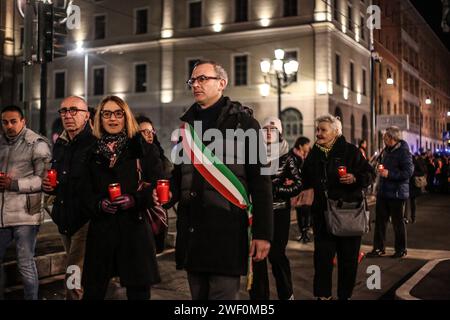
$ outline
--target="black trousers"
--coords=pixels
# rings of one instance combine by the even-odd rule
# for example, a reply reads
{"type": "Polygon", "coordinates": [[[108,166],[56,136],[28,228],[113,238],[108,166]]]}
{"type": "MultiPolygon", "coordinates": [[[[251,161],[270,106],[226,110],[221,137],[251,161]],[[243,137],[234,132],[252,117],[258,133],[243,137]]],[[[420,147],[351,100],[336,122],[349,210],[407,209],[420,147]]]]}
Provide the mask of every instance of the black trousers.
{"type": "Polygon", "coordinates": [[[309,206],[302,206],[296,209],[298,226],[301,233],[306,229],[310,227],[311,223],[311,207],[309,206]]]}
{"type": "Polygon", "coordinates": [[[188,281],[191,294],[192,300],[238,300],[239,296],[240,282],[240,276],[226,276],[203,273],[188,272],[188,281]]]}
{"type": "Polygon", "coordinates": [[[332,291],[333,260],[336,254],[338,263],[338,288],[337,293],[339,299],[349,299],[352,294],[356,279],[358,264],[358,258],[361,242],[361,237],[336,237],[323,230],[315,232],[314,240],[315,247],[314,254],[314,295],[317,297],[332,297],[332,291]]]}
{"type": "Polygon", "coordinates": [[[404,210],[405,200],[393,199],[387,199],[379,197],[378,196],[376,204],[376,217],[374,237],[374,249],[385,250],[386,231],[388,222],[390,216],[392,221],[395,237],[395,252],[401,252],[406,250],[406,229],[404,219],[404,210]]]}
{"type": "MultiPolygon", "coordinates": [[[[109,277],[104,277],[101,282],[95,283],[97,284],[91,283],[85,283],[84,289],[83,300],[104,300],[108,287],[110,279],[109,277]]],[[[151,291],[150,286],[146,285],[141,286],[126,286],[126,292],[128,300],[150,300],[151,295],[151,291]]]]}
{"type": "MultiPolygon", "coordinates": [[[[272,272],[276,282],[278,297],[281,300],[288,300],[293,294],[293,289],[291,272],[289,260],[286,255],[286,248],[289,238],[290,220],[290,209],[278,209],[274,211],[274,235],[270,250],[268,257],[272,267],[272,272]]],[[[254,276],[253,286],[249,293],[251,300],[269,300],[270,296],[267,262],[266,260],[254,264],[253,268],[254,276]]]]}

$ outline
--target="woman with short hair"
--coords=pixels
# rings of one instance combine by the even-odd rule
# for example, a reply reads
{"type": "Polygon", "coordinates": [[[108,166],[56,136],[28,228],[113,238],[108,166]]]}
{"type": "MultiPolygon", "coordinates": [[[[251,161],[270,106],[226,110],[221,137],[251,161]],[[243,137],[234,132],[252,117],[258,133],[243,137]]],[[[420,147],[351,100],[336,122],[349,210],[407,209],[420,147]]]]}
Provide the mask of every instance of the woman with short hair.
{"type": "Polygon", "coordinates": [[[304,164],[302,174],[305,190],[314,189],[314,200],[311,208],[313,220],[314,240],[314,295],[322,300],[332,300],[332,286],[333,260],[336,254],[338,263],[338,298],[344,300],[351,297],[356,278],[358,263],[358,258],[361,241],[361,236],[342,237],[331,234],[326,226],[325,213],[327,209],[327,202],[325,194],[325,186],[328,191],[328,198],[335,200],[341,200],[345,202],[363,202],[362,189],[370,185],[373,178],[373,170],[356,146],[347,142],[342,133],[342,125],[339,119],[331,115],[326,115],[316,119],[316,141],[304,164]],[[346,173],[340,176],[337,169],[341,166],[346,166],[346,173]]]}
{"type": "Polygon", "coordinates": [[[151,193],[156,181],[161,174],[161,163],[157,147],[145,146],[140,134],[138,125],[127,103],[117,96],[108,96],[100,102],[95,116],[93,134],[99,139],[88,157],[84,184],[83,205],[85,213],[91,218],[87,239],[83,281],[85,290],[84,299],[104,299],[110,278],[119,276],[121,285],[126,287],[128,300],[142,299],[147,301],[150,297],[150,286],[160,281],[153,237],[146,210],[153,205],[151,193]],[[109,186],[120,183],[121,196],[111,200],[109,186]],[[150,184],[149,188],[140,188],[142,180],[150,184]]]}

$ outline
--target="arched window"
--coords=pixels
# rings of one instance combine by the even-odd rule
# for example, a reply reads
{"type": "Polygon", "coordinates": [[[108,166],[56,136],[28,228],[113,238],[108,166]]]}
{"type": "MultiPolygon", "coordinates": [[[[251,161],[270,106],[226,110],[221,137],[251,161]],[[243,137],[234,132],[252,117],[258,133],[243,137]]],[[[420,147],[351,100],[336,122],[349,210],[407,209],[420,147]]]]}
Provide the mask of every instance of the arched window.
{"type": "Polygon", "coordinates": [[[389,100],[387,103],[387,114],[390,115],[391,113],[391,104],[389,100]]]}
{"type": "Polygon", "coordinates": [[[355,118],[353,114],[351,116],[351,138],[350,136],[351,142],[352,144],[356,144],[355,133],[355,118]]]}
{"type": "Polygon", "coordinates": [[[295,141],[299,136],[303,135],[303,117],[301,113],[296,109],[291,107],[284,110],[281,114],[281,119],[283,127],[283,135],[291,147],[295,142],[295,141]]]}
{"type": "Polygon", "coordinates": [[[344,129],[344,123],[343,114],[340,108],[341,107],[336,107],[335,112],[335,117],[339,117],[340,121],[341,119],[342,126],[344,129]]]}
{"type": "Polygon", "coordinates": [[[369,130],[368,121],[366,115],[363,115],[362,120],[362,139],[368,141],[369,135],[369,130]]]}

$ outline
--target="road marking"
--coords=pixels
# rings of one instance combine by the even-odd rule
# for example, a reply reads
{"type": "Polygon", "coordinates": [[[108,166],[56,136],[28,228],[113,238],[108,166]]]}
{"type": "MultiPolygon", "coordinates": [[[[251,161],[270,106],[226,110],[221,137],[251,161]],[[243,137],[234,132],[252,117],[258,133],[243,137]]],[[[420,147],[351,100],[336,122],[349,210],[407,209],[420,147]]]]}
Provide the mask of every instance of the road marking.
{"type": "MultiPolygon", "coordinates": [[[[407,248],[408,252],[407,256],[402,259],[431,260],[450,258],[450,251],[443,250],[439,250],[421,249],[407,248]]],[[[290,240],[288,243],[287,248],[300,251],[313,252],[314,250],[314,246],[313,242],[307,244],[299,243],[298,241],[290,240]]],[[[372,246],[368,245],[361,245],[361,250],[365,252],[369,252],[372,250],[372,246]]],[[[387,247],[386,250],[387,253],[393,252],[394,254],[395,250],[393,247],[387,247]]]]}
{"type": "Polygon", "coordinates": [[[411,292],[415,286],[433,270],[436,265],[443,261],[450,260],[448,259],[438,259],[429,262],[424,266],[396,291],[396,298],[403,300],[423,300],[411,295],[411,292]]]}

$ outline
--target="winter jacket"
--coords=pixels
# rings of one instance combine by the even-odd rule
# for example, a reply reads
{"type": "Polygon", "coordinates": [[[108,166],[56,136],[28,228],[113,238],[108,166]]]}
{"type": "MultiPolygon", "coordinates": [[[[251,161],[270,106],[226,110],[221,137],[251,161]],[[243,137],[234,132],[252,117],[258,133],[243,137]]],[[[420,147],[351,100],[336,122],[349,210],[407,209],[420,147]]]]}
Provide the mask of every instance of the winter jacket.
{"type": "Polygon", "coordinates": [[[412,157],[408,145],[405,141],[401,140],[394,146],[385,148],[380,158],[380,162],[388,172],[388,177],[386,178],[380,177],[378,188],[377,196],[386,199],[396,199],[405,200],[409,198],[409,183],[414,171],[414,167],[412,157]]]}
{"type": "Polygon", "coordinates": [[[113,167],[109,168],[110,161],[100,154],[95,144],[88,156],[83,177],[82,202],[83,214],[90,217],[83,274],[83,284],[98,285],[98,279],[119,276],[122,286],[141,286],[154,284],[160,281],[154,239],[146,212],[146,208],[152,207],[152,191],[162,173],[162,168],[159,153],[155,146],[144,143],[140,134],[129,140],[126,147],[121,153],[113,167]],[[109,197],[108,186],[114,183],[120,183],[121,193],[131,195],[135,201],[135,205],[127,210],[119,210],[114,214],[106,213],[101,210],[101,200],[109,197]],[[138,182],[137,159],[140,159],[143,174],[142,179],[152,185],[138,192],[138,182]]]}
{"type": "MultiPolygon", "coordinates": [[[[248,236],[247,231],[248,221],[246,211],[237,207],[228,201],[206,181],[196,170],[192,164],[184,163],[175,166],[171,182],[171,190],[174,196],[173,202],[178,201],[177,220],[176,258],[178,270],[183,268],[191,272],[201,272],[233,276],[245,275],[247,271],[248,251],[248,236]]],[[[255,164],[239,164],[234,157],[232,165],[227,161],[226,165],[240,181],[250,196],[253,204],[253,239],[258,239],[271,241],[273,224],[272,203],[272,191],[270,175],[261,175],[261,165],[259,161],[255,164]]],[[[227,97],[223,97],[216,104],[206,109],[210,117],[198,116],[203,118],[202,122],[206,128],[217,128],[225,138],[225,129],[251,129],[259,131],[260,127],[258,123],[251,115],[251,110],[237,102],[233,102],[227,97]]],[[[180,119],[184,122],[192,124],[197,118],[196,110],[199,105],[193,104],[180,119]]],[[[245,158],[249,159],[249,142],[244,142],[245,158]]],[[[227,142],[237,148],[240,142],[235,139],[227,142]]],[[[225,151],[222,159],[228,159],[225,151]]],[[[237,157],[236,153],[232,156],[237,157]]]]}
{"type": "Polygon", "coordinates": [[[0,194],[0,227],[5,227],[25,225],[40,225],[42,218],[42,208],[41,203],[42,195],[41,188],[43,175],[46,175],[51,157],[50,145],[47,140],[43,137],[26,128],[25,127],[18,136],[12,139],[7,139],[4,135],[0,136],[0,171],[4,172],[12,178],[11,190],[6,190],[0,194]]]}
{"type": "Polygon", "coordinates": [[[337,139],[327,157],[324,152],[315,145],[307,157],[303,166],[302,176],[305,189],[314,188],[314,200],[311,208],[313,219],[313,223],[315,234],[319,235],[328,232],[325,223],[324,211],[326,210],[327,206],[324,188],[326,184],[329,198],[335,200],[341,200],[347,202],[361,202],[363,198],[362,191],[372,183],[374,176],[374,171],[357,147],[352,144],[346,142],[344,137],[340,135],[337,139]],[[347,169],[347,173],[353,174],[356,178],[356,182],[352,184],[343,184],[339,182],[338,166],[345,166],[347,169]],[[327,178],[325,180],[325,169],[327,178]]]}
{"type": "Polygon", "coordinates": [[[274,209],[289,209],[291,206],[290,198],[296,196],[300,193],[302,186],[299,168],[300,168],[297,157],[292,150],[280,157],[279,169],[276,175],[272,176],[273,191],[274,199],[274,209]],[[290,185],[285,185],[286,178],[294,182],[290,185]]]}
{"type": "Polygon", "coordinates": [[[92,148],[97,139],[93,136],[89,125],[86,125],[83,131],[78,134],[73,140],[69,140],[67,133],[63,132],[55,143],[53,150],[52,168],[56,169],[58,177],[58,183],[57,187],[53,193],[56,197],[54,200],[51,216],[53,220],[58,227],[60,233],[70,236],[76,232],[88,221],[88,217],[80,215],[80,196],[83,186],[81,182],[83,171],[86,165],[87,152],[92,148]]]}

